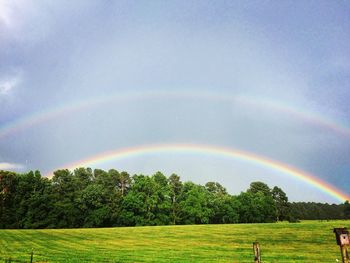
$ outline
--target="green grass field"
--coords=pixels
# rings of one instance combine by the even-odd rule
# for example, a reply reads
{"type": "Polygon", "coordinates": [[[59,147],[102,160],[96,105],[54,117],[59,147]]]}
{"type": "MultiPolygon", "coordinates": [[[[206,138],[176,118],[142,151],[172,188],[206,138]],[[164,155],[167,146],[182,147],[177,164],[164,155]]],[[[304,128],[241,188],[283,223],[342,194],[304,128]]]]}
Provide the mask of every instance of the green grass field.
{"type": "Polygon", "coordinates": [[[341,263],[339,248],[336,244],[334,235],[332,231],[333,227],[350,227],[350,221],[332,221],[328,222],[307,221],[300,223],[213,225],[177,226],[145,227],[117,228],[46,230],[0,230],[0,258],[4,259],[10,257],[14,260],[30,261],[30,250],[34,250],[34,262],[253,262],[252,242],[259,241],[261,246],[263,262],[335,262],[338,258],[341,263]]]}

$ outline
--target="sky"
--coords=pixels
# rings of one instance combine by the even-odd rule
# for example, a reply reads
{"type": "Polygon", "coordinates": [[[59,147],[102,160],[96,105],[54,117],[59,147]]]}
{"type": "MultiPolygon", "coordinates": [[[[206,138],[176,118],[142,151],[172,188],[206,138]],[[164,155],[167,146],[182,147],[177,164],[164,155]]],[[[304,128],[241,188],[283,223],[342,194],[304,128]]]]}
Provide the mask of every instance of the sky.
{"type": "MultiPolygon", "coordinates": [[[[86,1],[64,1],[0,0],[0,168],[22,172],[39,169],[43,175],[107,152],[156,145],[180,144],[205,145],[247,152],[304,171],[350,195],[350,3],[346,1],[86,1]]],[[[166,176],[176,172],[183,180],[203,184],[208,181],[219,181],[233,195],[247,189],[252,181],[263,181],[271,186],[278,185],[286,192],[291,201],[340,202],[333,196],[312,185],[278,171],[233,158],[226,158],[217,154],[186,153],[170,150],[163,152],[153,152],[92,164],[92,168],[125,170],[132,174],[152,174],[161,170],[166,176]]]]}

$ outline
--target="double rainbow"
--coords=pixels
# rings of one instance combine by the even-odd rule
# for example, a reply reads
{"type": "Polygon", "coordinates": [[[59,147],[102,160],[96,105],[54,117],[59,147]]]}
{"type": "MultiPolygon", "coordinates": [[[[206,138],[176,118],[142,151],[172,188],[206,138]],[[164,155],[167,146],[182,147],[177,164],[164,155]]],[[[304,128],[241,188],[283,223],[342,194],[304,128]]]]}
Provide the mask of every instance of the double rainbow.
{"type": "MultiPolygon", "coordinates": [[[[172,92],[151,91],[147,92],[132,92],[104,97],[94,98],[69,104],[24,116],[13,121],[0,126],[0,139],[32,126],[47,122],[64,115],[68,113],[80,111],[107,103],[124,102],[139,100],[189,99],[194,100],[204,99],[221,103],[223,102],[244,105],[250,107],[256,107],[287,114],[295,117],[307,123],[313,124],[327,130],[330,130],[342,136],[350,137],[350,128],[346,125],[315,113],[269,99],[251,97],[247,96],[229,96],[228,94],[220,95],[216,93],[204,92],[199,93],[195,92],[182,91],[172,92]]],[[[230,158],[247,162],[280,172],[289,176],[297,178],[306,183],[310,184],[340,201],[349,200],[349,196],[338,189],[310,174],[285,164],[247,152],[215,146],[198,145],[188,144],[168,144],[164,145],[152,145],[137,147],[126,148],[103,153],[81,161],[65,166],[71,169],[84,166],[94,166],[109,161],[141,155],[157,153],[188,153],[214,155],[230,158]]]]}

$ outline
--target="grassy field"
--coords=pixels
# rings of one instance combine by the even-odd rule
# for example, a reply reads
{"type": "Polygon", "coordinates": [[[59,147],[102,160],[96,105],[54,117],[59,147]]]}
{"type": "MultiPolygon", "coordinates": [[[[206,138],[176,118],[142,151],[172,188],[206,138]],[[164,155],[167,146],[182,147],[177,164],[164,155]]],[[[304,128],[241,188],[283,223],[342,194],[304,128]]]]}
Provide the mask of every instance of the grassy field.
{"type": "Polygon", "coordinates": [[[34,250],[34,262],[253,262],[252,242],[259,241],[261,245],[263,262],[335,262],[338,258],[341,263],[339,248],[336,244],[334,235],[332,231],[334,227],[350,227],[350,221],[332,221],[328,222],[307,221],[300,223],[213,225],[179,226],[145,227],[121,228],[45,230],[0,230],[0,257],[3,263],[5,258],[11,258],[17,260],[30,261],[30,250],[34,250]]]}

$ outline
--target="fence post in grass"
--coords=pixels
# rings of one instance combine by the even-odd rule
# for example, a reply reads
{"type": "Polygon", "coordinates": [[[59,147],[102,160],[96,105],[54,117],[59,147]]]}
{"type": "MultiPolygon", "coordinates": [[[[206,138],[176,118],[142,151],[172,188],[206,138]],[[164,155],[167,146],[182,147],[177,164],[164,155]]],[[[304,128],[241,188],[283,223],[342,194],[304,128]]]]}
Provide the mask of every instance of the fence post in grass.
{"type": "Polygon", "coordinates": [[[341,254],[343,263],[350,263],[349,251],[348,250],[350,247],[350,242],[349,231],[346,229],[348,228],[334,228],[333,232],[335,233],[336,237],[337,245],[341,246],[340,247],[341,254]]]}
{"type": "Polygon", "coordinates": [[[253,243],[254,259],[254,263],[261,263],[261,254],[259,242],[255,242],[253,243]]]}
{"type": "Polygon", "coordinates": [[[30,263],[33,263],[33,249],[31,252],[30,263]]]}

